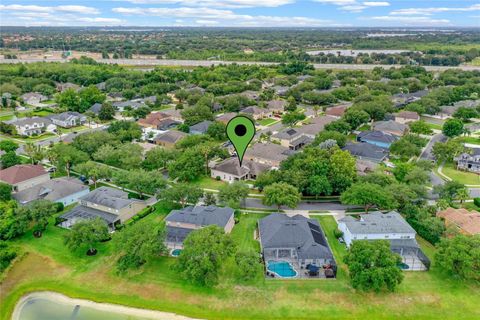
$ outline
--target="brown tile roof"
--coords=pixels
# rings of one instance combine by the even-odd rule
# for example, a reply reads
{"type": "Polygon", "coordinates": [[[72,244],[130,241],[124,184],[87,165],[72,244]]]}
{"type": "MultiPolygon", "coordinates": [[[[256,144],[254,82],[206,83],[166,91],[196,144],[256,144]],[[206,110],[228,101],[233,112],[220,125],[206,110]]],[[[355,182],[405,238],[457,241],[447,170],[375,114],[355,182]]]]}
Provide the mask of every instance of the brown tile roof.
{"type": "Polygon", "coordinates": [[[36,177],[41,176],[47,173],[44,168],[40,165],[16,165],[0,171],[0,180],[5,182],[9,184],[16,184],[36,177]]]}
{"type": "Polygon", "coordinates": [[[138,122],[139,125],[151,126],[155,126],[155,127],[163,120],[170,118],[170,115],[160,112],[156,112],[158,113],[151,113],[144,119],[139,119],[138,122]]]}
{"type": "Polygon", "coordinates": [[[341,105],[339,106],[331,107],[326,109],[325,113],[326,115],[339,117],[343,116],[348,107],[345,105],[341,105]]]}
{"type": "Polygon", "coordinates": [[[480,234],[480,213],[477,211],[469,211],[465,209],[461,208],[461,209],[448,208],[444,210],[437,213],[438,217],[444,218],[447,223],[450,223],[455,225],[463,231],[464,233],[472,235],[476,234],[480,234]]]}
{"type": "Polygon", "coordinates": [[[420,118],[418,114],[418,113],[411,111],[403,111],[396,114],[395,113],[395,117],[403,118],[406,119],[419,120],[420,118]]]}

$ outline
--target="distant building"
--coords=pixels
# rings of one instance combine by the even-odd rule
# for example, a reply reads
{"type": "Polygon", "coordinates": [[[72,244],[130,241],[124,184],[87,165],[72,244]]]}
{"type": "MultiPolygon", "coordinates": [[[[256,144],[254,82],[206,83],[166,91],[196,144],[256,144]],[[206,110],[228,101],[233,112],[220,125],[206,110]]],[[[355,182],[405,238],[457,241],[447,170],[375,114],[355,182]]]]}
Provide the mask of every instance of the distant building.
{"type": "Polygon", "coordinates": [[[380,131],[384,133],[387,133],[392,134],[398,136],[402,136],[408,132],[408,126],[402,123],[397,122],[395,121],[389,120],[387,121],[378,121],[373,123],[372,126],[372,130],[376,131],[380,131]]]}
{"type": "Polygon", "coordinates": [[[155,144],[171,149],[174,148],[175,144],[182,139],[187,136],[187,134],[183,132],[174,130],[170,130],[168,131],[160,134],[156,136],[153,140],[155,144]]]}
{"type": "Polygon", "coordinates": [[[32,201],[42,199],[61,203],[65,206],[69,205],[78,201],[79,198],[84,196],[89,193],[89,187],[77,179],[57,178],[36,185],[13,194],[13,196],[21,205],[27,204],[32,201]]]}
{"type": "Polygon", "coordinates": [[[367,160],[377,163],[384,161],[388,156],[388,149],[383,148],[373,144],[365,143],[347,143],[343,149],[349,151],[350,154],[358,159],[367,160]]]}
{"type": "Polygon", "coordinates": [[[395,116],[395,122],[401,123],[402,124],[406,124],[412,122],[419,121],[420,119],[420,115],[419,117],[418,113],[410,111],[403,111],[398,113],[397,113],[393,116],[395,116]]]}
{"type": "Polygon", "coordinates": [[[283,113],[285,108],[287,104],[287,101],[283,100],[272,100],[267,102],[267,107],[273,114],[277,114],[278,115],[283,113]]]}
{"type": "Polygon", "coordinates": [[[37,105],[44,101],[48,100],[48,97],[42,94],[36,92],[32,92],[21,95],[21,97],[24,102],[25,103],[31,105],[37,105]]]}
{"type": "Polygon", "coordinates": [[[325,114],[329,116],[331,116],[337,118],[337,119],[342,117],[345,113],[349,106],[350,105],[340,105],[336,106],[330,107],[325,110],[325,114]]]}
{"type": "Polygon", "coordinates": [[[260,120],[264,118],[267,118],[272,117],[272,113],[269,109],[261,108],[254,106],[250,106],[240,110],[240,114],[241,113],[248,115],[255,120],[260,120]]]}
{"type": "Polygon", "coordinates": [[[385,133],[380,131],[363,131],[357,135],[357,141],[363,142],[375,145],[384,148],[389,149],[392,143],[400,139],[399,138],[399,137],[395,135],[389,133],[385,133]]]}
{"type": "Polygon", "coordinates": [[[473,210],[474,211],[469,211],[463,208],[457,209],[452,208],[448,208],[444,210],[437,213],[437,217],[442,218],[445,222],[446,226],[452,226],[456,228],[461,233],[467,235],[473,235],[480,234],[480,212],[473,210]]]}
{"type": "Polygon", "coordinates": [[[230,233],[235,225],[234,216],[234,210],[228,207],[206,206],[191,206],[178,210],[174,210],[169,213],[165,219],[167,232],[166,241],[167,248],[172,249],[182,249],[184,240],[191,232],[205,227],[211,225],[216,225],[224,230],[225,233],[230,233]]]}
{"type": "Polygon", "coordinates": [[[17,165],[1,170],[0,171],[0,181],[8,184],[12,186],[13,192],[19,192],[24,190],[35,186],[50,180],[49,173],[40,165],[17,165]]]}
{"type": "Polygon", "coordinates": [[[295,152],[287,148],[280,145],[269,142],[267,143],[256,143],[250,146],[246,151],[244,157],[244,161],[249,160],[269,165],[273,167],[279,167],[281,162],[287,158],[295,152]]]}
{"type": "Polygon", "coordinates": [[[456,157],[454,159],[457,165],[457,169],[476,173],[480,173],[480,149],[473,149],[473,154],[463,153],[456,157]]]}
{"type": "Polygon", "coordinates": [[[49,132],[56,132],[56,125],[49,119],[45,117],[33,117],[31,118],[22,118],[14,120],[9,121],[5,121],[5,123],[9,124],[15,127],[17,134],[23,136],[28,136],[37,135],[41,134],[46,131],[49,132]]]}
{"type": "Polygon", "coordinates": [[[236,116],[237,116],[237,113],[231,112],[227,112],[229,113],[225,113],[216,117],[216,121],[224,123],[225,125],[228,124],[229,121],[236,116]]]}
{"type": "Polygon", "coordinates": [[[153,112],[149,114],[144,118],[142,118],[137,121],[137,124],[145,128],[149,128],[158,129],[158,126],[163,120],[172,118],[170,116],[170,115],[160,112],[153,112]]]}
{"type": "Polygon", "coordinates": [[[70,83],[66,82],[68,83],[57,83],[56,86],[57,91],[64,92],[64,91],[69,89],[73,89],[73,90],[78,92],[81,88],[82,87],[76,84],[70,83]]]}
{"type": "Polygon", "coordinates": [[[203,121],[194,125],[190,126],[190,131],[188,132],[194,135],[201,134],[205,134],[207,131],[209,127],[213,122],[211,121],[210,121],[207,120],[203,121]]]}
{"type": "Polygon", "coordinates": [[[79,199],[80,204],[59,218],[63,220],[59,225],[65,228],[70,228],[79,221],[95,219],[96,218],[100,218],[106,222],[111,229],[114,229],[115,224],[124,222],[132,217],[146,207],[146,202],[141,200],[133,199],[129,199],[128,193],[120,190],[108,187],[100,187],[87,194],[79,199]]]}
{"type": "Polygon", "coordinates": [[[58,114],[49,117],[55,125],[65,128],[69,128],[82,125],[87,121],[87,117],[77,112],[76,112],[69,111],[58,114]]]}
{"type": "Polygon", "coordinates": [[[393,211],[384,214],[380,212],[372,212],[368,214],[361,214],[359,219],[349,216],[342,218],[338,221],[338,229],[343,232],[343,238],[347,246],[350,247],[354,241],[367,240],[367,241],[386,240],[390,242],[391,250],[402,257],[403,267],[407,270],[428,270],[430,265],[430,261],[425,255],[416,241],[416,232],[404,219],[398,212],[393,211]]]}
{"type": "Polygon", "coordinates": [[[222,161],[211,168],[211,178],[218,178],[223,181],[231,183],[232,182],[242,180],[255,180],[258,175],[263,172],[270,170],[272,166],[248,160],[244,160],[242,163],[242,167],[240,167],[238,159],[234,157],[222,161]]]}
{"type": "Polygon", "coordinates": [[[99,115],[100,111],[102,108],[102,104],[100,103],[96,103],[94,104],[87,110],[93,113],[97,116],[99,115]]]}
{"type": "Polygon", "coordinates": [[[395,94],[392,96],[392,100],[396,108],[401,108],[405,106],[410,103],[420,100],[420,99],[425,96],[430,92],[427,90],[421,90],[416,92],[410,93],[401,93],[395,94]]]}

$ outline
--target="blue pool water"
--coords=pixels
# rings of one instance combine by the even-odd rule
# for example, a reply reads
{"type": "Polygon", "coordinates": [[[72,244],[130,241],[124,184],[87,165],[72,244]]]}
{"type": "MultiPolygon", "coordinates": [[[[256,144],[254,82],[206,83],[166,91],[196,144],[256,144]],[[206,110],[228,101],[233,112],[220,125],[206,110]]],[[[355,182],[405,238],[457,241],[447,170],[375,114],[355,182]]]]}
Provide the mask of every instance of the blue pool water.
{"type": "Polygon", "coordinates": [[[267,262],[267,270],[276,274],[281,277],[285,277],[285,278],[298,276],[297,275],[297,273],[293,267],[289,262],[285,261],[272,261],[272,260],[267,262]]]}
{"type": "Polygon", "coordinates": [[[171,253],[171,255],[177,257],[175,256],[179,256],[182,250],[180,249],[174,249],[171,253]]]}

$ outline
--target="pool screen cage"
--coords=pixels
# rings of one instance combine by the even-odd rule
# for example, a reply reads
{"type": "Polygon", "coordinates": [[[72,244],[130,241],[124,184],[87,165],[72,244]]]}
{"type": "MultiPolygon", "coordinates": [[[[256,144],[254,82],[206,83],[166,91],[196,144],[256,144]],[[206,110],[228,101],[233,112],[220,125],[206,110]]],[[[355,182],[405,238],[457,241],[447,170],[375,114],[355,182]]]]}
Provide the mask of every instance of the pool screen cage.
{"type": "Polygon", "coordinates": [[[274,248],[276,249],[264,249],[264,257],[265,261],[271,260],[282,259],[296,259],[297,257],[295,250],[288,248],[283,249],[279,248],[274,248]]]}

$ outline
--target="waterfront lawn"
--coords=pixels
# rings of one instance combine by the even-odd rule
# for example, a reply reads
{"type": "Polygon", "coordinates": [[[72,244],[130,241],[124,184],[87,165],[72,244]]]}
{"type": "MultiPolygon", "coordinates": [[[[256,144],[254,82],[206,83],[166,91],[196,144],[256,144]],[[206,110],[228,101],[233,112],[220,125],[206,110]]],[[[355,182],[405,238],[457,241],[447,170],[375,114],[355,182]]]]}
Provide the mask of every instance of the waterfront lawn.
{"type": "Polygon", "coordinates": [[[464,171],[457,170],[454,165],[455,164],[450,163],[446,163],[443,168],[442,172],[447,176],[456,181],[463,184],[472,185],[480,185],[480,176],[474,173],[472,173],[464,171]]]}
{"type": "MultiPolygon", "coordinates": [[[[480,287],[448,277],[435,268],[428,272],[405,272],[405,279],[396,293],[381,292],[377,294],[357,292],[349,285],[348,278],[341,273],[337,280],[266,280],[262,278],[250,284],[240,284],[233,281],[233,275],[223,274],[221,284],[214,288],[199,287],[181,279],[173,268],[175,258],[159,257],[149,262],[140,269],[119,275],[114,270],[115,253],[109,242],[102,245],[97,256],[89,257],[72,254],[63,247],[62,234],[68,231],[49,226],[43,237],[37,240],[29,234],[14,242],[28,253],[15,264],[0,285],[0,319],[8,319],[17,300],[27,292],[48,290],[55,291],[73,297],[177,313],[193,317],[209,319],[317,319],[321,318],[352,319],[464,319],[479,318],[478,299],[480,295],[480,287]]],[[[256,219],[260,218],[259,214],[240,215],[240,223],[235,226],[232,236],[241,248],[254,247],[253,232],[256,219]]],[[[333,234],[336,224],[333,217],[317,217],[326,233],[336,259],[343,271],[342,257],[346,250],[334,239],[333,234]]],[[[433,256],[434,248],[421,241],[421,245],[429,256],[433,256]]]]}

